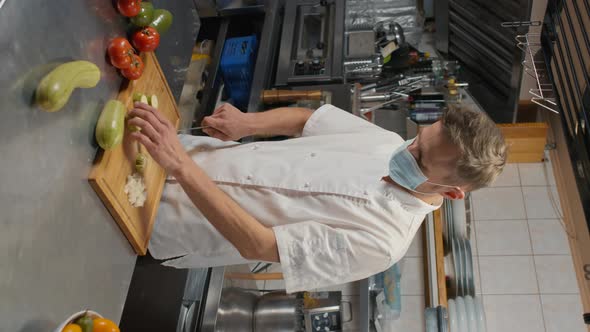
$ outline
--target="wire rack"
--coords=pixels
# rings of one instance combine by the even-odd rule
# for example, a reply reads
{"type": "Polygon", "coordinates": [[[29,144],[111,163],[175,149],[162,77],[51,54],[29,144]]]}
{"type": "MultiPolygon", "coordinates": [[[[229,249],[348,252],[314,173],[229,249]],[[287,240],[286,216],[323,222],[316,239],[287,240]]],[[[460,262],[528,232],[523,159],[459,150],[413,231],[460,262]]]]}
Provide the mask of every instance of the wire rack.
{"type": "Polygon", "coordinates": [[[525,73],[530,76],[535,80],[536,86],[528,91],[531,96],[532,94],[531,102],[532,102],[550,111],[558,114],[558,108],[551,82],[550,82],[544,61],[535,59],[537,53],[541,50],[542,46],[540,40],[540,33],[528,33],[523,35],[518,35],[515,37],[517,44],[515,45],[525,53],[525,59],[522,63],[525,73]]]}

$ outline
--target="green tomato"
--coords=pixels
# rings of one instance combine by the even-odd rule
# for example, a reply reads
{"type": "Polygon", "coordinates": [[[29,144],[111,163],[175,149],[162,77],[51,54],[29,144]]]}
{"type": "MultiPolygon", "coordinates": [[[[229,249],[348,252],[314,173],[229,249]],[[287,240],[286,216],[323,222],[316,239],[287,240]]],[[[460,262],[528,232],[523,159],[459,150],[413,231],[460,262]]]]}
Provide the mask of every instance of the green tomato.
{"type": "Polygon", "coordinates": [[[89,315],[85,315],[75,321],[75,323],[81,327],[82,331],[83,332],[92,332],[93,330],[93,321],[92,317],[88,316],[89,315]]]}
{"type": "Polygon", "coordinates": [[[162,9],[155,9],[153,15],[153,19],[149,25],[157,30],[161,34],[165,33],[169,29],[171,25],[173,20],[173,16],[168,10],[162,9]]]}
{"type": "Polygon", "coordinates": [[[154,10],[153,6],[151,2],[142,2],[141,5],[141,9],[139,14],[135,16],[130,19],[133,24],[139,27],[143,27],[147,26],[151,23],[154,18],[154,10]]]}

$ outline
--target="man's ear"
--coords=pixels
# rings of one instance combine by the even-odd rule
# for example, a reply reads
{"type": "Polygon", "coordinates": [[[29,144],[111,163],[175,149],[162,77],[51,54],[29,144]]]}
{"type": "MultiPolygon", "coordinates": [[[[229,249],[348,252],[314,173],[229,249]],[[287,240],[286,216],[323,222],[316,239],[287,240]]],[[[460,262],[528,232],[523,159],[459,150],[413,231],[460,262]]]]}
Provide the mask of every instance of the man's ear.
{"type": "Polygon", "coordinates": [[[465,198],[465,192],[459,187],[454,187],[440,194],[445,198],[454,200],[463,199],[465,198]]]}

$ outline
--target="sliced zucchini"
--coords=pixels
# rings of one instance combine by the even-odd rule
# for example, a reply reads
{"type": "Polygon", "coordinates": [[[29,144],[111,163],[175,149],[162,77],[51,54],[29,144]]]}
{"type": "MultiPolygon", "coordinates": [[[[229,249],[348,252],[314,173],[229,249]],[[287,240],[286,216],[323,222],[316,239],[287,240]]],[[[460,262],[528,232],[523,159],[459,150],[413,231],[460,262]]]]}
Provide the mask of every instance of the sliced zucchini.
{"type": "Polygon", "coordinates": [[[159,106],[159,104],[158,99],[156,95],[152,95],[148,98],[149,100],[149,105],[157,109],[159,106]]]}
{"type": "Polygon", "coordinates": [[[144,96],[143,94],[139,92],[135,92],[133,95],[133,102],[137,102],[141,101],[142,96],[144,96]]]}

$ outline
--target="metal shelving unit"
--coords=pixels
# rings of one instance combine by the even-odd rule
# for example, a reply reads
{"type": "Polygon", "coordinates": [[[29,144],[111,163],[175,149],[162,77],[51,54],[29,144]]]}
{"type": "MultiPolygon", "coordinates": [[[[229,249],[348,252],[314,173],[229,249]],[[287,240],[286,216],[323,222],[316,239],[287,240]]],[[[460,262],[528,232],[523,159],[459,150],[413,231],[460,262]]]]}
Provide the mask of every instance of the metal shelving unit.
{"type": "Polygon", "coordinates": [[[537,33],[528,33],[524,35],[519,35],[515,37],[517,42],[516,46],[524,52],[525,59],[522,63],[525,73],[533,78],[536,83],[536,87],[529,89],[529,94],[533,96],[530,101],[552,112],[559,114],[556,100],[553,92],[552,85],[548,78],[547,72],[544,61],[539,59],[537,55],[541,48],[542,47],[540,39],[541,34],[537,33]]]}

